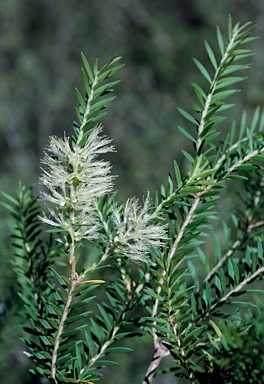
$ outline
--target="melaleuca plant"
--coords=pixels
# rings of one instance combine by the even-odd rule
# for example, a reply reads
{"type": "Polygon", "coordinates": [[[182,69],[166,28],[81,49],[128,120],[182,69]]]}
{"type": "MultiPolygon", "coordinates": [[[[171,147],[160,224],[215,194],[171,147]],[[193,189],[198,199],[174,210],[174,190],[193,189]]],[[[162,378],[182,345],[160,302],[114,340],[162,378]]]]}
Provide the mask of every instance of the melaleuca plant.
{"type": "Polygon", "coordinates": [[[66,132],[62,138],[51,137],[42,161],[43,167],[40,182],[44,185],[41,199],[45,202],[44,209],[30,188],[20,187],[15,198],[5,195],[8,201],[4,204],[15,218],[14,241],[15,253],[13,264],[18,277],[19,295],[23,303],[23,341],[25,345],[25,353],[35,364],[30,372],[48,379],[52,384],[106,382],[102,369],[118,363],[116,353],[133,352],[122,343],[125,337],[136,337],[140,334],[148,335],[153,341],[153,351],[149,349],[149,365],[142,380],[143,384],[151,383],[156,376],[165,372],[192,383],[262,383],[264,379],[263,316],[263,305],[258,296],[264,292],[260,284],[264,270],[262,240],[264,225],[263,208],[264,114],[257,108],[251,121],[243,112],[240,123],[231,122],[226,137],[219,139],[221,122],[225,119],[225,111],[235,106],[225,101],[238,91],[233,85],[245,79],[241,74],[250,67],[247,61],[253,52],[243,46],[253,40],[250,23],[233,25],[230,17],[226,39],[217,27],[217,54],[206,41],[205,46],[211,65],[208,70],[196,59],[195,64],[208,83],[207,90],[193,82],[197,103],[193,105],[194,114],[178,109],[188,123],[179,129],[193,144],[193,151],[183,151],[188,168],[188,174],[182,174],[178,164],[174,163],[174,172],[152,200],[148,192],[141,202],[133,197],[121,204],[117,202],[110,162],[103,159],[105,153],[114,151],[114,147],[98,122],[105,113],[104,109],[114,98],[106,96],[119,81],[108,80],[123,66],[118,64],[120,58],[116,57],[100,69],[97,62],[92,69],[84,55],[82,73],[85,89],[84,96],[76,89],[79,106],[76,110],[78,121],[73,124],[74,131],[70,137],[66,132]],[[238,188],[236,210],[223,218],[220,213],[225,209],[224,191],[234,179],[238,188]],[[168,369],[159,369],[161,361],[170,354],[171,358],[168,369]]]}

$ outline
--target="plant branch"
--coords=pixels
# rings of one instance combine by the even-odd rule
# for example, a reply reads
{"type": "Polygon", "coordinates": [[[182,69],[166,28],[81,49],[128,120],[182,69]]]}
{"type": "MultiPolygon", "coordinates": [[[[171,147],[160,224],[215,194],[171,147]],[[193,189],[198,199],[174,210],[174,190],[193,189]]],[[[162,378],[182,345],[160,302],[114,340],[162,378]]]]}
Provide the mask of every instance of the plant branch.
{"type": "Polygon", "coordinates": [[[96,362],[98,360],[103,356],[104,356],[107,349],[115,340],[115,338],[117,334],[121,327],[127,313],[131,299],[132,298],[128,295],[126,301],[124,305],[124,309],[121,314],[118,320],[117,319],[117,324],[113,329],[108,340],[105,341],[100,348],[100,351],[97,353],[90,359],[89,364],[82,368],[81,373],[88,367],[91,368],[96,362]]]}
{"type": "Polygon", "coordinates": [[[248,284],[253,280],[257,278],[260,274],[264,273],[264,267],[261,267],[251,275],[246,278],[239,284],[235,287],[229,292],[219,300],[216,302],[210,307],[205,315],[205,317],[206,317],[210,316],[214,309],[219,306],[219,305],[224,303],[234,294],[240,291],[241,290],[248,284]]]}
{"type": "Polygon", "coordinates": [[[96,87],[98,80],[98,73],[96,73],[91,85],[90,89],[90,93],[87,100],[85,111],[83,117],[82,123],[81,124],[79,133],[76,145],[79,146],[83,138],[84,133],[84,129],[87,122],[88,121],[91,108],[91,103],[94,97],[94,88],[96,87]]]}
{"type": "MultiPolygon", "coordinates": [[[[210,281],[217,271],[221,268],[228,258],[232,256],[238,248],[240,248],[247,240],[250,234],[257,228],[264,226],[264,222],[263,220],[259,221],[254,221],[254,219],[253,214],[248,217],[248,224],[244,232],[232,245],[229,249],[218,262],[208,274],[204,279],[204,284],[208,281],[210,281]]],[[[260,200],[262,190],[264,183],[264,176],[263,176],[260,181],[259,188],[256,190],[254,199],[253,204],[254,210],[258,207],[260,200]]]]}
{"type": "Polygon", "coordinates": [[[51,372],[51,376],[53,380],[54,384],[58,384],[56,377],[57,365],[56,367],[57,361],[58,350],[60,345],[61,336],[63,332],[65,324],[69,311],[69,309],[73,299],[73,293],[75,288],[78,283],[78,281],[75,277],[70,279],[71,283],[70,290],[69,288],[67,299],[62,315],[57,332],[55,339],[53,351],[52,355],[51,372]]]}
{"type": "Polygon", "coordinates": [[[90,271],[90,273],[92,272],[102,263],[108,258],[108,256],[112,254],[116,248],[117,245],[114,244],[114,245],[106,249],[106,250],[102,256],[101,256],[100,260],[96,261],[90,266],[83,271],[79,276],[79,281],[83,280],[90,271]]]}
{"type": "Polygon", "coordinates": [[[230,41],[229,42],[225,52],[215,73],[210,89],[210,93],[207,95],[200,122],[198,129],[198,135],[196,147],[196,153],[199,154],[201,150],[203,143],[202,134],[204,130],[206,124],[208,112],[211,105],[212,98],[216,89],[218,79],[227,60],[229,56],[237,36],[239,32],[239,28],[236,32],[237,33],[234,32],[230,41]]]}
{"type": "Polygon", "coordinates": [[[217,161],[215,165],[214,164],[214,168],[216,171],[217,172],[226,161],[227,159],[228,154],[232,153],[233,151],[241,145],[248,141],[250,139],[247,137],[245,137],[240,140],[237,141],[227,149],[217,161]]]}
{"type": "Polygon", "coordinates": [[[104,342],[104,343],[101,347],[99,352],[96,355],[92,357],[89,363],[89,367],[93,366],[96,361],[102,357],[105,353],[107,348],[112,344],[115,339],[115,337],[120,328],[120,324],[119,326],[115,326],[112,333],[110,338],[104,342]]]}
{"type": "MultiPolygon", "coordinates": [[[[184,232],[187,226],[190,222],[200,202],[203,193],[207,192],[211,186],[207,186],[203,192],[199,193],[193,202],[191,207],[181,227],[170,251],[168,257],[167,269],[168,269],[177,250],[179,244],[181,240],[184,235],[184,232]]],[[[170,351],[166,350],[164,352],[164,347],[160,341],[159,341],[153,326],[152,333],[155,351],[151,362],[147,370],[143,383],[147,384],[153,379],[155,371],[162,360],[164,356],[168,355],[170,351]]],[[[158,312],[159,303],[159,299],[155,299],[152,311],[152,317],[156,316],[158,312]]],[[[161,287],[165,279],[160,278],[156,293],[157,292],[158,296],[161,292],[161,287]]],[[[167,271],[163,269],[162,274],[165,278],[167,271]]]]}
{"type": "MultiPolygon", "coordinates": [[[[184,220],[172,246],[169,252],[167,262],[167,268],[168,270],[170,265],[173,258],[176,253],[181,240],[185,233],[187,227],[200,204],[202,196],[211,190],[213,184],[207,185],[203,191],[197,193],[197,195],[192,204],[187,215],[184,220]]],[[[234,172],[236,168],[248,161],[254,156],[262,151],[256,150],[251,152],[238,162],[236,163],[229,169],[228,174],[234,172]]],[[[241,238],[235,243],[233,245],[230,250],[225,256],[224,258],[220,260],[219,265],[216,269],[220,268],[225,259],[231,256],[231,255],[238,246],[243,239],[241,238]]],[[[155,351],[159,351],[160,345],[161,345],[155,332],[154,329],[152,331],[155,351]]],[[[157,315],[159,304],[159,299],[155,299],[152,311],[152,317],[155,317],[157,315]]],[[[247,237],[254,228],[263,224],[261,221],[259,224],[251,224],[248,228],[249,233],[246,234],[247,237]]],[[[158,295],[161,293],[161,286],[165,280],[161,277],[156,291],[158,295]]],[[[161,274],[165,277],[167,272],[164,269],[161,274]]],[[[210,279],[215,272],[215,270],[210,276],[206,279],[210,279]]],[[[220,167],[220,161],[216,164],[220,167]]],[[[161,203],[158,207],[158,209],[161,209],[161,203]]],[[[159,362],[162,360],[163,356],[158,360],[159,362]]],[[[223,159],[221,157],[221,162],[223,159]]]]}
{"type": "Polygon", "coordinates": [[[229,169],[227,175],[229,175],[235,171],[236,169],[237,168],[250,160],[255,156],[264,152],[264,148],[260,149],[262,150],[256,149],[256,150],[249,153],[244,157],[237,162],[232,165],[229,169]]]}
{"type": "Polygon", "coordinates": [[[171,324],[172,326],[173,331],[176,343],[177,343],[179,352],[180,352],[183,363],[189,375],[189,379],[191,383],[192,384],[194,384],[194,376],[189,364],[187,355],[186,354],[183,346],[182,345],[181,340],[178,334],[177,329],[177,324],[171,324]]]}
{"type": "Polygon", "coordinates": [[[167,348],[161,343],[159,343],[158,346],[153,355],[153,357],[149,366],[147,370],[144,378],[142,382],[142,384],[147,384],[151,383],[155,375],[155,373],[159,365],[164,357],[169,355],[169,352],[167,348]]]}
{"type": "Polygon", "coordinates": [[[228,258],[232,256],[236,250],[244,244],[253,230],[264,225],[264,221],[258,221],[260,222],[253,223],[249,225],[248,226],[244,233],[235,241],[229,249],[213,268],[204,279],[204,283],[208,281],[210,281],[217,271],[221,268],[228,258]]]}

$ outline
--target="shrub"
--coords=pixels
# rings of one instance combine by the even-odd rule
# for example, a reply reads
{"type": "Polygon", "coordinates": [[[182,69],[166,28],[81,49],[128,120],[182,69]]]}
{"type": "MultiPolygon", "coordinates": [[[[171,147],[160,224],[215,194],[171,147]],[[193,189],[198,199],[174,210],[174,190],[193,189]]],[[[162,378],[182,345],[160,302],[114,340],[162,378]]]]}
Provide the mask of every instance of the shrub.
{"type": "Polygon", "coordinates": [[[241,75],[249,66],[247,60],[253,53],[243,46],[255,38],[251,36],[252,27],[250,23],[233,25],[229,17],[227,41],[217,27],[218,55],[206,41],[205,46],[212,68],[208,70],[196,59],[196,65],[209,84],[207,91],[193,82],[198,104],[193,104],[193,114],[179,108],[179,112],[186,120],[188,126],[178,128],[193,145],[193,152],[182,151],[189,170],[185,175],[175,161],[173,175],[169,175],[167,185],[163,185],[152,200],[148,192],[141,202],[135,198],[128,199],[124,204],[118,204],[110,162],[102,159],[104,153],[115,151],[110,139],[102,134],[103,128],[98,122],[105,114],[105,109],[114,98],[108,95],[119,81],[110,79],[121,68],[120,57],[115,57],[100,69],[97,63],[92,68],[83,54],[82,74],[85,90],[85,97],[76,89],[79,106],[76,111],[78,121],[73,123],[73,135],[61,138],[51,137],[43,161],[41,182],[46,188],[41,197],[47,204],[46,212],[42,212],[39,201],[32,190],[20,185],[15,198],[5,194],[6,200],[4,204],[15,220],[14,237],[14,268],[17,274],[22,310],[25,352],[35,363],[32,373],[46,378],[52,383],[91,383],[104,377],[102,369],[116,364],[116,353],[132,352],[123,342],[123,338],[145,334],[153,339],[154,351],[141,383],[149,383],[159,374],[166,372],[194,383],[259,383],[264,381],[263,305],[258,296],[264,293],[259,283],[263,277],[264,268],[262,242],[264,222],[262,212],[264,200],[263,189],[263,138],[264,116],[257,107],[251,122],[243,111],[240,124],[233,122],[227,135],[220,140],[218,127],[225,118],[225,112],[235,106],[225,101],[239,90],[233,86],[246,78],[241,75]],[[223,191],[233,180],[237,192],[236,199],[237,211],[229,213],[225,222],[221,217],[221,212],[229,209],[223,191]],[[160,370],[160,362],[169,355],[173,358],[168,369],[160,370]]]}

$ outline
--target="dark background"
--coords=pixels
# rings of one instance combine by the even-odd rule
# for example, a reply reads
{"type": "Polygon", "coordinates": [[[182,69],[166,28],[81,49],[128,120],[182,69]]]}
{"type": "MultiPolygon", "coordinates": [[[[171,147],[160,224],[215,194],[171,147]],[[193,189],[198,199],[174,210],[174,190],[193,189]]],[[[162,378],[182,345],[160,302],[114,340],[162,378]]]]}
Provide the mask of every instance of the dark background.
{"type": "MultiPolygon", "coordinates": [[[[14,193],[19,179],[28,185],[34,184],[37,192],[40,169],[40,160],[50,135],[70,135],[75,114],[74,109],[77,104],[74,87],[83,90],[80,70],[81,64],[80,51],[84,52],[92,65],[97,57],[102,65],[115,54],[122,56],[125,66],[117,75],[122,81],[116,88],[117,99],[111,103],[104,121],[105,131],[113,140],[117,151],[110,159],[113,165],[113,173],[120,176],[116,179],[119,200],[124,201],[127,197],[146,195],[147,191],[154,193],[166,180],[175,158],[184,170],[181,148],[192,151],[190,145],[179,132],[177,126],[185,124],[177,111],[178,106],[190,111],[190,104],[196,100],[190,82],[207,85],[192,61],[193,56],[208,65],[208,60],[205,56],[204,38],[217,50],[215,30],[218,25],[226,37],[228,14],[232,14],[233,22],[252,22],[257,24],[255,34],[261,37],[250,46],[256,53],[252,59],[253,66],[248,74],[250,79],[240,85],[242,92],[235,97],[236,107],[229,112],[232,119],[239,119],[242,109],[246,108],[249,116],[257,105],[263,106],[264,64],[263,38],[264,34],[264,0],[115,0],[111,1],[89,0],[0,0],[0,189],[10,194],[14,193]]],[[[1,248],[0,257],[0,384],[15,384],[40,383],[27,375],[28,361],[22,353],[23,346],[18,339],[19,317],[14,313],[15,291],[15,282],[10,261],[12,257],[8,236],[10,224],[5,212],[1,210],[0,229],[1,248]]],[[[123,358],[122,369],[115,368],[105,383],[132,384],[141,382],[143,373],[149,361],[151,353],[147,343],[136,340],[136,353],[123,358]]],[[[155,384],[178,383],[175,378],[159,377],[155,384]]],[[[230,126],[230,121],[221,127],[224,133],[230,126]]]]}

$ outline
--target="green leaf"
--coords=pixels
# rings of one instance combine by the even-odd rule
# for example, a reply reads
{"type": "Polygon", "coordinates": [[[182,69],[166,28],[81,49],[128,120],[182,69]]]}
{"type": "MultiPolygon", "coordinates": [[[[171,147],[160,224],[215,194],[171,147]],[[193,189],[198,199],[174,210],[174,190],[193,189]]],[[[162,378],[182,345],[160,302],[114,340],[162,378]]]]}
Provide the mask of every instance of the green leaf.
{"type": "MultiPolygon", "coordinates": [[[[110,61],[105,64],[98,73],[98,75],[100,75],[105,72],[105,70],[114,64],[122,58],[121,56],[115,56],[111,59],[110,60],[110,61]]],[[[123,64],[122,66],[124,66],[123,64]]]]}
{"type": "Polygon", "coordinates": [[[211,101],[213,105],[214,104],[217,103],[233,95],[234,94],[239,92],[240,91],[236,89],[234,90],[229,90],[218,92],[214,94],[211,101]]]}
{"type": "Polygon", "coordinates": [[[114,361],[106,360],[100,360],[102,359],[95,361],[95,363],[94,364],[98,366],[99,365],[100,367],[104,367],[118,365],[118,363],[114,361]]]}
{"type": "Polygon", "coordinates": [[[208,81],[210,85],[212,84],[212,80],[209,74],[203,64],[198,60],[194,58],[194,60],[193,58],[195,64],[202,74],[206,79],[208,81]]]}
{"type": "Polygon", "coordinates": [[[58,351],[61,355],[62,352],[67,351],[67,352],[71,349],[76,347],[76,345],[82,343],[81,341],[71,341],[69,342],[61,342],[59,347],[58,351]]]}
{"type": "Polygon", "coordinates": [[[94,94],[94,99],[96,99],[96,97],[102,96],[107,93],[112,92],[112,90],[114,89],[110,88],[116,85],[120,82],[120,80],[116,80],[116,81],[111,82],[99,87],[100,88],[95,87],[94,94]]]}
{"type": "Polygon", "coordinates": [[[49,313],[52,315],[54,314],[58,316],[58,318],[60,318],[62,314],[62,312],[57,305],[56,305],[52,303],[45,303],[45,306],[49,313]]]}
{"type": "Polygon", "coordinates": [[[264,295],[264,290],[256,289],[247,289],[247,293],[249,294],[258,295],[264,295]]]}
{"type": "Polygon", "coordinates": [[[96,336],[97,339],[96,342],[100,342],[100,341],[103,337],[103,330],[92,317],[90,320],[91,324],[91,326],[90,330],[93,335],[96,336]]]}
{"type": "Polygon", "coordinates": [[[85,103],[83,98],[81,94],[77,88],[75,88],[76,95],[78,99],[80,105],[83,109],[84,111],[85,109],[85,103]]]}
{"type": "Polygon", "coordinates": [[[40,324],[45,328],[43,329],[52,329],[52,328],[48,322],[44,319],[39,319],[40,324]]]}
{"type": "Polygon", "coordinates": [[[146,288],[145,291],[145,293],[149,295],[153,298],[158,300],[162,302],[163,300],[164,302],[164,298],[161,295],[157,294],[154,290],[150,288],[146,288]]]}
{"type": "Polygon", "coordinates": [[[230,65],[226,67],[221,74],[221,76],[225,76],[238,71],[242,71],[248,69],[249,67],[249,65],[230,65]]]}
{"type": "Polygon", "coordinates": [[[59,283],[62,287],[66,287],[66,289],[69,285],[69,279],[60,275],[55,269],[51,268],[51,270],[55,276],[59,283]]]}
{"type": "Polygon", "coordinates": [[[45,336],[40,336],[40,340],[42,341],[44,345],[49,346],[53,345],[52,344],[50,340],[45,336]]]}
{"type": "Polygon", "coordinates": [[[192,83],[192,87],[193,87],[197,97],[200,102],[202,106],[204,106],[204,102],[206,99],[206,95],[202,88],[197,84],[196,83],[192,83]]]}
{"type": "Polygon", "coordinates": [[[122,68],[125,65],[119,65],[112,69],[110,69],[104,72],[98,76],[98,83],[102,83],[101,82],[115,74],[118,70],[122,68]]]}
{"type": "Polygon", "coordinates": [[[264,259],[263,250],[262,242],[261,241],[259,237],[257,240],[257,249],[258,259],[262,266],[262,264],[264,259]]]}
{"type": "Polygon", "coordinates": [[[174,170],[177,183],[178,188],[182,186],[182,180],[180,170],[178,165],[176,161],[174,159],[174,170]]]}
{"type": "Polygon", "coordinates": [[[79,321],[86,318],[91,312],[92,311],[85,311],[87,312],[82,312],[81,314],[74,316],[68,316],[65,322],[65,324],[71,324],[71,323],[79,321]]]}
{"type": "Polygon", "coordinates": [[[58,357],[56,362],[57,366],[64,364],[66,361],[68,365],[69,364],[71,364],[69,363],[75,359],[74,355],[73,357],[70,353],[64,353],[63,355],[58,357]]]}
{"type": "Polygon", "coordinates": [[[209,320],[210,323],[214,329],[218,337],[220,338],[222,337],[222,333],[218,326],[217,327],[216,323],[211,320],[209,320]]]}
{"type": "MultiPolygon", "coordinates": [[[[233,30],[232,23],[232,18],[230,14],[229,13],[228,22],[228,37],[229,43],[232,39],[233,30]]],[[[236,27],[235,25],[234,30],[236,30],[238,26],[238,24],[236,24],[236,27]]]]}
{"type": "Polygon", "coordinates": [[[225,78],[217,81],[217,83],[215,89],[217,90],[222,88],[227,87],[236,83],[247,79],[247,77],[227,77],[225,78]]]}
{"type": "Polygon", "coordinates": [[[81,52],[81,56],[84,66],[85,70],[89,77],[92,81],[94,80],[94,76],[88,61],[83,53],[84,52],[81,52]]]}
{"type": "Polygon", "coordinates": [[[94,65],[93,72],[94,76],[97,76],[98,74],[98,59],[96,59],[94,65]]]}
{"type": "Polygon", "coordinates": [[[112,348],[108,348],[106,351],[106,354],[113,353],[123,353],[132,352],[133,350],[133,349],[126,347],[110,347],[112,348]]]}
{"type": "Polygon", "coordinates": [[[167,327],[163,327],[157,324],[153,324],[153,327],[159,331],[163,332],[161,333],[169,334],[173,334],[173,332],[169,329],[167,327]]]}
{"type": "Polygon", "coordinates": [[[62,338],[65,339],[69,337],[71,337],[77,334],[85,328],[87,327],[87,324],[82,324],[84,325],[81,325],[73,329],[65,331],[62,334],[62,338]]]}
{"type": "Polygon", "coordinates": [[[18,220],[19,219],[19,215],[17,213],[16,209],[10,205],[5,202],[0,201],[2,202],[0,202],[1,206],[2,206],[16,219],[18,220]]]}
{"type": "Polygon", "coordinates": [[[8,194],[3,191],[1,191],[1,194],[15,206],[18,206],[18,201],[14,198],[8,194]]]}
{"type": "Polygon", "coordinates": [[[90,296],[86,298],[82,298],[82,300],[78,302],[76,302],[72,304],[71,303],[71,308],[72,310],[78,308],[79,308],[87,304],[91,301],[95,299],[97,297],[95,296],[90,296]]]}
{"type": "Polygon", "coordinates": [[[115,96],[114,96],[112,97],[111,97],[104,99],[101,101],[94,104],[91,104],[90,112],[93,113],[93,112],[97,112],[105,108],[109,102],[110,102],[115,99],[115,96]]]}
{"type": "MultiPolygon", "coordinates": [[[[99,304],[97,304],[97,306],[99,310],[102,317],[102,319],[104,322],[106,326],[109,330],[112,326],[112,319],[104,308],[104,307],[99,304]]],[[[107,306],[106,307],[107,309],[107,306]]]]}
{"type": "Polygon", "coordinates": [[[178,127],[178,128],[185,136],[186,137],[190,140],[194,142],[195,143],[196,143],[196,139],[191,136],[185,129],[179,126],[178,127]]]}
{"type": "Polygon", "coordinates": [[[240,175],[232,174],[233,175],[228,175],[228,179],[240,180],[244,181],[248,181],[248,177],[240,175]]]}
{"type": "Polygon", "coordinates": [[[221,55],[224,56],[225,48],[225,44],[223,40],[222,34],[218,26],[217,27],[217,38],[220,51],[221,55]]]}
{"type": "Polygon", "coordinates": [[[189,113],[184,110],[180,108],[178,108],[178,110],[181,114],[184,117],[191,122],[197,126],[198,124],[198,123],[189,113]]]}
{"type": "Polygon", "coordinates": [[[82,78],[84,83],[85,89],[86,92],[88,96],[90,96],[91,88],[91,86],[88,78],[85,71],[83,70],[85,69],[81,69],[82,78]]]}
{"type": "Polygon", "coordinates": [[[217,70],[218,66],[217,62],[215,58],[215,56],[210,46],[206,40],[205,43],[205,47],[210,60],[215,70],[217,70]]]}
{"type": "Polygon", "coordinates": [[[260,162],[264,162],[264,153],[262,154],[260,154],[252,156],[251,160],[260,162]]]}

